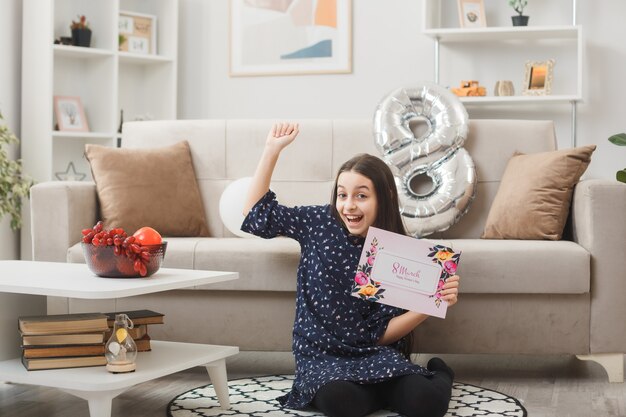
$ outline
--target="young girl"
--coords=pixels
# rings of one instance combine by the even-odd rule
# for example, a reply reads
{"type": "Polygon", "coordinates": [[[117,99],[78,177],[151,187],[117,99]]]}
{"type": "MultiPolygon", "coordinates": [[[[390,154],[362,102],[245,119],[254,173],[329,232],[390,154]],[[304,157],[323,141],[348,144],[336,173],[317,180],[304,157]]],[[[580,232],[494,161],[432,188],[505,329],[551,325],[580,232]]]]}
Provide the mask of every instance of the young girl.
{"type": "MultiPolygon", "coordinates": [[[[386,407],[408,416],[444,416],[448,408],[454,373],[439,357],[431,359],[426,368],[413,364],[402,351],[412,330],[426,319],[425,315],[359,299],[350,295],[358,262],[369,226],[373,226],[406,235],[399,212],[398,197],[392,173],[382,160],[366,154],[358,155],[342,165],[337,176],[330,205],[287,207],[278,204],[274,193],[269,190],[270,180],[280,152],[295,139],[299,131],[299,124],[275,124],[268,135],[262,156],[253,178],[244,212],[246,216],[241,229],[264,238],[287,236],[297,240],[301,246],[301,257],[297,273],[297,301],[293,337],[293,350],[296,362],[295,380],[291,392],[278,399],[283,407],[299,409],[311,404],[328,416],[363,416],[386,407]]],[[[459,276],[453,276],[448,279],[442,290],[442,298],[451,306],[457,302],[459,276]]]]}

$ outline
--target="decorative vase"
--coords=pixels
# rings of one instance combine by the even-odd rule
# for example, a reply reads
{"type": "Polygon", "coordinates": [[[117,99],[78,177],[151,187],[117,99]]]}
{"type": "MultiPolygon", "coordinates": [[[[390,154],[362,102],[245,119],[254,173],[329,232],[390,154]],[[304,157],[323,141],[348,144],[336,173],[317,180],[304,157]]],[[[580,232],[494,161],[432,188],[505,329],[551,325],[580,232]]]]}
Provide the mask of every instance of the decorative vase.
{"type": "Polygon", "coordinates": [[[500,80],[496,82],[494,89],[494,95],[497,96],[513,96],[514,94],[514,89],[513,82],[508,80],[500,80]]]}
{"type": "Polygon", "coordinates": [[[133,324],[129,317],[125,314],[116,314],[113,331],[105,347],[105,354],[107,362],[106,368],[109,372],[118,373],[134,372],[136,368],[135,362],[137,354],[137,347],[133,339],[128,333],[128,329],[133,328],[133,324]]]}
{"type": "Polygon", "coordinates": [[[511,16],[513,26],[528,26],[529,16],[521,15],[511,16]]]}
{"type": "Polygon", "coordinates": [[[72,44],[75,46],[89,47],[92,33],[91,29],[85,28],[87,29],[72,29],[72,44]]]}

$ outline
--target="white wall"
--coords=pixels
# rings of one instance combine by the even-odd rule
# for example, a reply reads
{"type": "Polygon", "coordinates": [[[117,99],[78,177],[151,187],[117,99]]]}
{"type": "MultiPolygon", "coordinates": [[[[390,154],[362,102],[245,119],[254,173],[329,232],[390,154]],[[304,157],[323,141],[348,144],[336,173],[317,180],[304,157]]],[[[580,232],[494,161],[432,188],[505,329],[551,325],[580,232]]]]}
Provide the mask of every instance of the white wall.
{"type": "MultiPolygon", "coordinates": [[[[380,98],[395,88],[433,79],[433,41],[422,34],[422,0],[353,0],[353,73],[344,75],[318,75],[230,78],[228,74],[228,0],[181,0],[180,72],[179,118],[371,118],[380,98]]],[[[579,0],[577,22],[583,26],[586,49],[584,53],[584,103],[578,105],[578,145],[593,143],[599,145],[587,174],[591,178],[614,178],[615,171],[626,166],[626,149],[615,147],[606,140],[609,135],[626,130],[621,113],[626,87],[622,74],[626,64],[623,20],[626,15],[626,2],[622,0],[605,0],[600,7],[592,1],[579,0]]],[[[505,110],[494,108],[470,111],[470,116],[477,118],[555,119],[560,147],[570,147],[570,106],[565,103],[550,107],[536,108],[529,106],[512,107],[505,110]]],[[[526,10],[532,25],[571,24],[571,0],[553,0],[549,2],[531,1],[526,10]]],[[[485,0],[488,21],[506,25],[508,9],[501,12],[503,0],[485,0]]],[[[477,66],[477,58],[470,55],[460,62],[454,61],[442,50],[442,73],[452,70],[452,62],[468,71],[477,66]]],[[[560,59],[555,68],[556,83],[572,77],[574,62],[560,59]]],[[[520,72],[519,88],[523,74],[523,66],[520,72]]],[[[507,66],[506,59],[502,59],[501,66],[507,66]]],[[[442,0],[455,4],[457,0],[442,0]]],[[[485,85],[492,92],[493,85],[485,85]]],[[[535,56],[524,58],[534,60],[535,56]]]]}
{"type": "Polygon", "coordinates": [[[587,70],[585,103],[580,106],[579,135],[582,143],[594,143],[598,144],[590,169],[590,176],[602,178],[615,178],[615,171],[626,168],[626,148],[613,145],[607,139],[610,135],[626,131],[626,83],[624,76],[626,65],[626,44],[624,40],[626,33],[624,22],[626,15],[626,1],[620,0],[603,1],[601,8],[599,2],[579,0],[579,19],[584,28],[586,36],[586,66],[587,70]]]}
{"type": "MultiPolygon", "coordinates": [[[[0,109],[12,131],[19,137],[20,117],[21,49],[21,0],[2,0],[0,7],[0,55],[2,63],[0,67],[0,109]]],[[[10,230],[9,223],[9,218],[5,216],[0,223],[0,259],[19,259],[19,234],[10,230]]],[[[19,149],[12,147],[10,153],[13,158],[17,158],[19,149]]]]}
{"type": "MultiPolygon", "coordinates": [[[[371,118],[379,99],[394,88],[413,85],[421,80],[433,80],[433,41],[421,34],[423,0],[353,0],[353,70],[352,74],[229,78],[228,73],[228,0],[180,0],[179,98],[178,103],[179,118],[371,118]]],[[[609,135],[626,130],[626,122],[623,117],[626,89],[623,74],[626,63],[626,47],[623,20],[626,15],[626,0],[604,0],[600,8],[594,1],[578,0],[578,23],[583,26],[586,46],[585,53],[584,103],[578,105],[578,144],[596,143],[598,147],[586,176],[594,178],[614,178],[615,170],[626,167],[626,149],[614,146],[606,140],[609,135]]],[[[11,127],[19,137],[20,116],[21,0],[1,0],[0,5],[0,54],[3,63],[0,67],[0,107],[11,127]]],[[[542,118],[556,120],[560,147],[569,146],[570,114],[567,104],[551,108],[518,107],[506,110],[488,109],[470,112],[472,117],[542,118]]],[[[569,23],[571,16],[571,0],[553,0],[549,2],[531,1],[527,9],[532,25],[569,23]]],[[[9,229],[5,218],[0,224],[0,259],[18,258],[18,236],[9,229]]],[[[501,8],[502,0],[486,0],[488,22],[503,18],[491,11],[501,8]]],[[[566,77],[571,71],[568,62],[557,62],[555,77],[566,77]]],[[[458,65],[471,69],[478,61],[469,57],[458,65]]],[[[446,65],[445,50],[442,54],[442,65],[446,65]]],[[[16,158],[19,150],[12,149],[16,158]]],[[[451,64],[441,70],[449,70],[451,64]]]]}

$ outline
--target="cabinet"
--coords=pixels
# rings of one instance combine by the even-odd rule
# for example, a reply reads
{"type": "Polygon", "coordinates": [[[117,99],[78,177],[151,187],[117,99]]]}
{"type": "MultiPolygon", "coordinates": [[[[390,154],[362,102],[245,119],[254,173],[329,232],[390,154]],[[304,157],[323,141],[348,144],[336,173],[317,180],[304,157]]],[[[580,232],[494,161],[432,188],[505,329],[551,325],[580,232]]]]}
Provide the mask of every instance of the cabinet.
{"type": "MultiPolygon", "coordinates": [[[[461,80],[479,80],[489,93],[482,97],[461,97],[461,100],[471,113],[472,109],[487,107],[505,110],[525,105],[538,109],[560,104],[571,105],[571,145],[576,146],[576,127],[577,103],[583,100],[583,38],[582,27],[576,24],[576,0],[571,0],[571,22],[560,21],[553,25],[541,22],[534,27],[532,14],[529,27],[511,27],[510,15],[515,14],[505,1],[484,0],[488,27],[472,28],[460,28],[456,0],[423,0],[423,33],[434,40],[434,82],[445,86],[456,87],[461,80]],[[554,76],[551,94],[542,96],[522,96],[526,61],[542,61],[555,58],[554,76]],[[514,96],[495,96],[493,90],[497,80],[512,80],[516,91],[514,96]]],[[[555,15],[556,11],[547,10],[540,14],[541,9],[536,9],[539,17],[555,15]]],[[[537,8],[549,6],[539,3],[537,8]]],[[[556,15],[563,20],[563,12],[556,15]]]]}
{"type": "Polygon", "coordinates": [[[93,143],[108,146],[117,146],[121,109],[126,121],[138,118],[176,119],[177,74],[178,0],[23,0],[22,110],[22,157],[25,171],[38,182],[59,179],[92,180],[89,166],[83,155],[85,143],[93,143]],[[118,30],[120,11],[156,16],[156,54],[143,54],[118,51],[118,30]],[[55,130],[56,120],[53,107],[54,96],[71,96],[81,98],[89,128],[89,132],[68,132],[55,130]],[[82,47],[54,44],[55,39],[70,35],[70,23],[81,15],[85,15],[92,31],[91,47],[82,47]]]}

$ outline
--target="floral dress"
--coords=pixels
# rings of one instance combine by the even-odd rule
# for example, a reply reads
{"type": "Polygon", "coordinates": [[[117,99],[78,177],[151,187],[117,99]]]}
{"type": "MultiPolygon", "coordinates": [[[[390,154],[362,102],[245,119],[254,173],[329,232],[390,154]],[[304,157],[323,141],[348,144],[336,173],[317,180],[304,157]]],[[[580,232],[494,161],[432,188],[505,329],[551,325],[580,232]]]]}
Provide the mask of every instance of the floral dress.
{"type": "Polygon", "coordinates": [[[359,383],[376,383],[398,376],[412,374],[433,375],[428,369],[411,363],[398,349],[398,343],[387,346],[377,346],[377,342],[384,333],[391,318],[404,313],[402,309],[360,299],[351,295],[355,274],[365,238],[351,235],[331,213],[330,205],[290,207],[279,205],[273,191],[269,191],[255,205],[244,220],[241,230],[265,238],[285,236],[298,240],[301,247],[301,257],[297,272],[297,295],[292,347],[296,364],[295,378],[291,392],[279,398],[282,406],[295,409],[303,408],[309,404],[320,387],[329,382],[337,380],[353,381],[359,383]]]}

